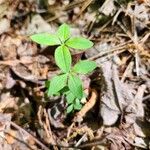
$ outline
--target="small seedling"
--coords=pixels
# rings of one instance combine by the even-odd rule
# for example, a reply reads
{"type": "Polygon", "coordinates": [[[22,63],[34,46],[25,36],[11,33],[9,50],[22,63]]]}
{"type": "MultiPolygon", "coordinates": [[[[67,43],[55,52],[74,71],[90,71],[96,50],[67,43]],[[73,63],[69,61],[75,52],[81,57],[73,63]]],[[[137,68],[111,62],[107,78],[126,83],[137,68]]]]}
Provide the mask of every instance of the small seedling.
{"type": "Polygon", "coordinates": [[[72,65],[72,59],[70,51],[70,48],[77,50],[85,50],[92,47],[93,43],[89,40],[81,37],[71,37],[70,34],[70,27],[66,24],[62,24],[58,29],[56,33],[54,34],[45,33],[35,34],[31,36],[31,39],[38,44],[51,46],[58,45],[58,47],[56,48],[54,56],[55,58],[56,65],[60,68],[61,72],[59,75],[57,75],[50,80],[46,81],[47,93],[48,96],[57,95],[65,95],[67,102],[67,113],[73,112],[75,110],[79,110],[82,108],[81,99],[85,97],[83,90],[82,82],[79,77],[79,74],[85,74],[89,73],[95,69],[96,67],[96,63],[92,61],[85,60],[81,60],[78,62],[73,66],[72,65]]]}

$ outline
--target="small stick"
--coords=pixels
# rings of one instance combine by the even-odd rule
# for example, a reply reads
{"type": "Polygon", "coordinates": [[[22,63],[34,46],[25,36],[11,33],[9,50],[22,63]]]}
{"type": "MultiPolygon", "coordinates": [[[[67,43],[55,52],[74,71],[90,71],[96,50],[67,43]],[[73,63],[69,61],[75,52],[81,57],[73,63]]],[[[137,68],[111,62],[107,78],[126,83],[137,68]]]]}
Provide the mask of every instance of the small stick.
{"type": "Polygon", "coordinates": [[[74,121],[68,128],[67,137],[68,139],[71,133],[71,131],[74,125],[75,125],[74,121]]]}
{"type": "Polygon", "coordinates": [[[90,5],[93,0],[89,0],[85,1],[85,2],[82,7],[79,13],[76,18],[78,18],[86,8],[90,5]]]}
{"type": "Polygon", "coordinates": [[[122,50],[126,48],[127,46],[125,45],[131,43],[131,40],[123,44],[121,44],[118,46],[110,48],[110,49],[103,52],[101,52],[97,54],[96,55],[89,58],[87,59],[90,60],[95,60],[101,57],[102,57],[102,56],[107,54],[118,50],[122,50]]]}
{"type": "Polygon", "coordinates": [[[41,148],[45,150],[49,150],[50,149],[46,146],[32,135],[22,128],[13,122],[12,121],[10,122],[13,127],[19,130],[20,130],[26,134],[30,135],[33,139],[41,148]]]}
{"type": "Polygon", "coordinates": [[[100,140],[96,141],[85,143],[79,146],[78,148],[83,149],[84,148],[91,147],[99,145],[102,145],[107,147],[108,145],[106,142],[106,138],[101,138],[103,139],[98,139],[100,140]]]}
{"type": "Polygon", "coordinates": [[[83,3],[87,0],[82,0],[78,1],[74,1],[72,2],[68,5],[64,7],[65,8],[61,10],[65,11],[70,10],[78,6],[82,5],[82,3],[83,3]]]}
{"type": "Polygon", "coordinates": [[[85,133],[76,144],[75,147],[79,147],[79,146],[83,140],[84,140],[87,135],[87,133],[85,133]]]}
{"type": "Polygon", "coordinates": [[[131,68],[132,66],[133,68],[134,63],[133,65],[133,61],[131,61],[128,65],[122,76],[121,81],[121,82],[125,82],[124,81],[127,76],[128,72],[131,68]]]}
{"type": "Polygon", "coordinates": [[[144,101],[150,98],[150,94],[144,97],[143,98],[142,100],[144,101]]]}
{"type": "Polygon", "coordinates": [[[135,63],[136,73],[139,78],[140,72],[139,63],[140,59],[139,61],[140,58],[138,54],[138,52],[136,52],[135,55],[135,63]]]}

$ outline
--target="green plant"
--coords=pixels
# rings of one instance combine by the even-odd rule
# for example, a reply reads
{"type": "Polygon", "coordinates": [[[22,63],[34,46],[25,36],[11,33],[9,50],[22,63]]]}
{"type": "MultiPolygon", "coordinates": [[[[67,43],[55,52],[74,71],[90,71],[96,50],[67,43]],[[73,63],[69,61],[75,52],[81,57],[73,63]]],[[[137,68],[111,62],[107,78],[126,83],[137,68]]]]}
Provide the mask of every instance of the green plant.
{"type": "Polygon", "coordinates": [[[79,75],[80,74],[86,74],[92,71],[96,68],[96,63],[92,61],[85,60],[81,60],[78,62],[73,66],[72,65],[72,59],[71,54],[69,50],[70,48],[78,50],[85,50],[92,47],[93,43],[87,39],[80,37],[70,37],[70,27],[66,24],[62,24],[58,29],[58,31],[54,34],[45,33],[35,34],[31,36],[31,39],[37,43],[42,45],[46,45],[51,46],[58,45],[58,46],[55,51],[54,58],[55,56],[55,61],[57,65],[60,69],[61,73],[50,80],[49,79],[46,83],[48,96],[54,95],[63,94],[66,96],[67,104],[68,104],[67,109],[67,113],[69,113],[75,110],[79,110],[83,107],[80,101],[85,95],[83,91],[82,81],[80,80],[79,75]]]}

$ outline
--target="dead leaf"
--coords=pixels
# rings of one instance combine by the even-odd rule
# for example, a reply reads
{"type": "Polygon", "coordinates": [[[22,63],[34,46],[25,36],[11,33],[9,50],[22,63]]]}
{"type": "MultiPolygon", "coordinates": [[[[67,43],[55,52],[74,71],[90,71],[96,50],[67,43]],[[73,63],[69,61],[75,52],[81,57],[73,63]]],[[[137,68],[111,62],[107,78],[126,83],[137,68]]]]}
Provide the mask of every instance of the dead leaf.
{"type": "Polygon", "coordinates": [[[4,112],[5,109],[10,108],[15,108],[13,109],[17,108],[16,104],[17,98],[15,99],[13,96],[12,98],[12,94],[11,96],[9,92],[6,93],[2,93],[0,97],[1,101],[0,99],[0,112],[4,112]]]}
{"type": "Polygon", "coordinates": [[[105,79],[106,89],[107,90],[102,93],[101,102],[101,108],[100,113],[103,119],[104,125],[113,125],[117,120],[120,114],[122,114],[123,111],[125,107],[129,105],[131,102],[133,98],[132,89],[130,89],[128,85],[124,83],[122,83],[119,79],[118,72],[116,66],[111,61],[107,61],[102,64],[101,63],[104,79],[105,79]]]}
{"type": "Polygon", "coordinates": [[[6,135],[6,139],[8,144],[13,144],[15,142],[16,138],[16,136],[17,132],[14,130],[9,130],[6,135]]]}
{"type": "Polygon", "coordinates": [[[116,6],[114,4],[114,0],[105,0],[105,1],[99,10],[101,12],[107,16],[111,15],[111,16],[115,13],[116,9],[116,6]]]}
{"type": "Polygon", "coordinates": [[[5,32],[8,32],[10,29],[10,21],[8,19],[4,18],[0,20],[0,35],[5,32]]]}
{"type": "Polygon", "coordinates": [[[32,34],[45,32],[54,33],[55,32],[55,28],[53,25],[53,27],[49,24],[39,15],[34,15],[32,18],[31,22],[28,27],[26,31],[26,34],[31,35],[32,34]]]}

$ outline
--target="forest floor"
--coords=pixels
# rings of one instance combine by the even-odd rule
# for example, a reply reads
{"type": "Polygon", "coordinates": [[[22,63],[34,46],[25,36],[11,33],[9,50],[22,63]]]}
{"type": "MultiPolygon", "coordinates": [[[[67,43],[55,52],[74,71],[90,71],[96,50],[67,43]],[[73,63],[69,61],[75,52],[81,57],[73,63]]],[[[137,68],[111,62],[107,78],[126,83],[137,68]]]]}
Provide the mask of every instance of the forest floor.
{"type": "MultiPolygon", "coordinates": [[[[42,150],[74,149],[111,150],[131,150],[150,149],[150,0],[137,0],[133,1],[125,0],[27,0],[0,0],[0,150],[42,150]],[[45,97],[45,81],[50,79],[57,74],[59,70],[56,66],[54,60],[54,51],[55,47],[49,47],[41,46],[31,41],[30,35],[43,32],[54,33],[62,23],[67,23],[71,28],[72,36],[82,36],[92,40],[95,46],[83,53],[81,58],[96,61],[97,67],[92,73],[87,76],[82,77],[87,88],[93,90],[97,94],[90,93],[85,105],[84,110],[70,114],[66,114],[66,104],[64,96],[50,97],[45,97]]],[[[77,53],[72,57],[78,57],[77,53]]]]}

